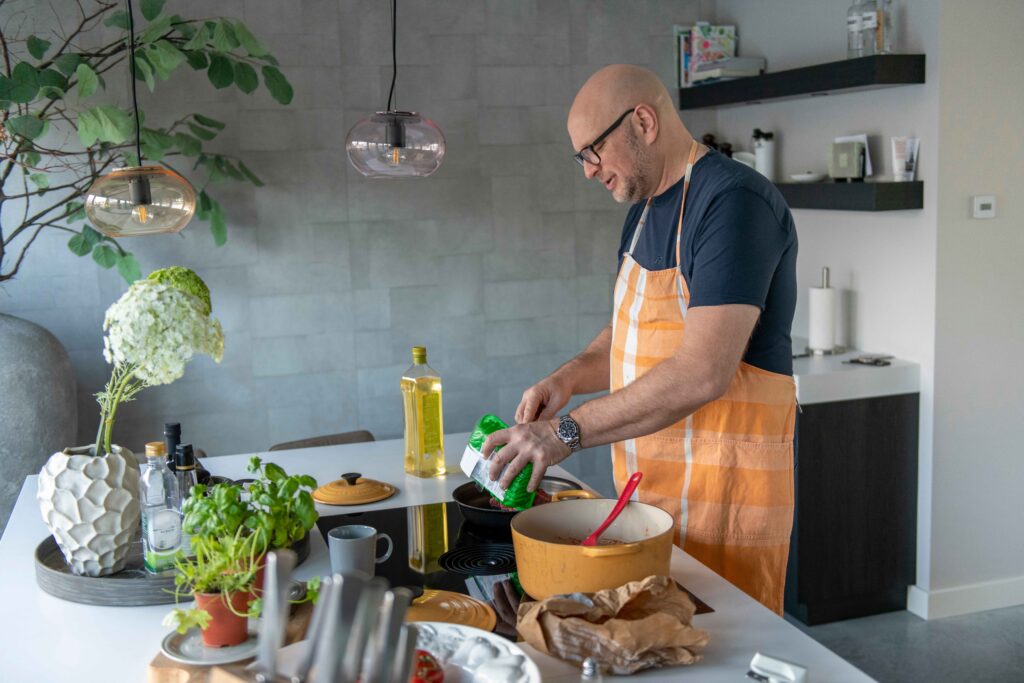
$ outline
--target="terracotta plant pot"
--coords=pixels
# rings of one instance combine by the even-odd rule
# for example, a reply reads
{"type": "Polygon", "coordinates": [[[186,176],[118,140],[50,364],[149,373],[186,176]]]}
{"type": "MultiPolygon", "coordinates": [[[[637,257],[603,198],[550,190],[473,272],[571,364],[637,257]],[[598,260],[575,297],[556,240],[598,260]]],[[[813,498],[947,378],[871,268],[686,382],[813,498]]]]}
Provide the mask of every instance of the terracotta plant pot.
{"type": "Polygon", "coordinates": [[[555,505],[543,505],[520,512],[512,520],[511,526],[519,579],[525,591],[534,599],[541,600],[554,595],[610,589],[654,575],[669,575],[673,536],[673,520],[671,515],[657,507],[632,501],[602,536],[602,542],[613,539],[618,544],[584,547],[577,545],[601,524],[617,502],[607,499],[562,501],[555,505]]]}
{"type": "MultiPolygon", "coordinates": [[[[247,617],[237,615],[229,607],[224,595],[220,593],[195,593],[197,608],[207,611],[211,616],[211,620],[207,628],[202,631],[203,644],[207,647],[215,648],[238,645],[246,641],[248,637],[248,621],[247,617]]],[[[235,611],[243,613],[248,610],[248,602],[252,597],[246,592],[238,592],[230,594],[231,605],[235,611]]]]}

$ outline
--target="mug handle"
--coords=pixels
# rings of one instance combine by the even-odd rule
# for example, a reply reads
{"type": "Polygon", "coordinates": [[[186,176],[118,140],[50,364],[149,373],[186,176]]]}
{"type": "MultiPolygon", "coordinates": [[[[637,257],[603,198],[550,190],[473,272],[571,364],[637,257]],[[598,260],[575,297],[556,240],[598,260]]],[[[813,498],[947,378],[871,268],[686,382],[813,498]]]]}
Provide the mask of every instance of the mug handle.
{"type": "Polygon", "coordinates": [[[388,560],[392,554],[393,550],[393,542],[389,535],[385,533],[378,533],[375,541],[379,541],[382,539],[387,541],[387,549],[383,556],[376,558],[375,563],[380,564],[388,560]]]}

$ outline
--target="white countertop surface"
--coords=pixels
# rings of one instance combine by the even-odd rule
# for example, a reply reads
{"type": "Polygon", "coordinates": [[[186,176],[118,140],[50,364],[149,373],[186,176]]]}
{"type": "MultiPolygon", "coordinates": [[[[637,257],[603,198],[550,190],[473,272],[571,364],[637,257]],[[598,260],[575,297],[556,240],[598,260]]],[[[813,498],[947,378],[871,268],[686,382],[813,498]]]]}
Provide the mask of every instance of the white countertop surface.
{"type": "MultiPolygon", "coordinates": [[[[848,360],[864,354],[859,350],[850,350],[840,354],[794,358],[793,368],[798,400],[804,405],[920,392],[920,366],[916,363],[896,358],[889,359],[890,365],[882,367],[847,363],[848,360]]],[[[803,353],[806,346],[806,340],[794,336],[793,341],[794,356],[803,353]]]]}
{"type": "MultiPolygon", "coordinates": [[[[34,549],[48,534],[35,502],[36,475],[26,480],[0,544],[0,584],[3,590],[3,616],[0,621],[0,680],[9,683],[116,683],[145,680],[147,663],[155,656],[167,631],[160,623],[172,606],[124,607],[101,607],[68,602],[49,595],[35,585],[34,549]]],[[[632,677],[653,681],[693,680],[708,683],[742,682],[752,656],[758,651],[808,666],[811,680],[836,683],[870,681],[869,677],[761,605],[677,548],[673,549],[672,576],[716,611],[695,617],[695,626],[710,632],[711,639],[703,660],[694,666],[646,671],[632,677]]],[[[451,500],[452,489],[468,480],[456,465],[469,437],[466,433],[445,435],[450,475],[436,479],[423,480],[403,474],[403,440],[393,440],[281,452],[263,455],[281,464],[288,472],[310,474],[322,482],[330,481],[343,472],[356,470],[369,477],[397,484],[399,492],[390,499],[365,506],[345,508],[345,512],[401,507],[451,500]]],[[[329,560],[322,537],[314,526],[310,557],[295,571],[298,579],[329,573],[329,560]]],[[[577,668],[521,645],[536,662],[546,682],[568,675],[579,677],[577,668]]],[[[214,474],[243,478],[249,455],[214,457],[203,462],[214,474]]],[[[338,508],[318,505],[321,515],[338,514],[338,508]]]]}

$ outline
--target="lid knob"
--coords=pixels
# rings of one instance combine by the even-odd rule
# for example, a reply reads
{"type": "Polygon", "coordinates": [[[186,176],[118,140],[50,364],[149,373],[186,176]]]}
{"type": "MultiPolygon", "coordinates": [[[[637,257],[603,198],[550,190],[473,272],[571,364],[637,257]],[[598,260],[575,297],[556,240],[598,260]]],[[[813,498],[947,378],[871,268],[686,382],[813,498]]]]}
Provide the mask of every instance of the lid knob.
{"type": "Polygon", "coordinates": [[[346,473],[339,476],[343,479],[351,486],[355,486],[362,475],[359,473],[346,473]]]}

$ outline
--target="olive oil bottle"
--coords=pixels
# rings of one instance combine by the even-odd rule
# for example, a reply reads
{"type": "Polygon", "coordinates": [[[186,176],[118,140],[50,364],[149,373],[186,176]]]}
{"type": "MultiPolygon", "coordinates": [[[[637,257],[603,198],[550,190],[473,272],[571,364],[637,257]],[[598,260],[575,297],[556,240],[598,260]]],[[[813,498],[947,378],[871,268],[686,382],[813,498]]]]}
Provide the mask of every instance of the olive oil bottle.
{"type": "Polygon", "coordinates": [[[447,510],[445,502],[426,505],[407,507],[408,546],[409,550],[409,567],[418,573],[428,574],[440,571],[439,557],[449,550],[447,510]]]}
{"type": "Polygon", "coordinates": [[[403,374],[401,382],[404,404],[405,426],[405,456],[404,463],[406,473],[421,477],[437,477],[445,474],[445,466],[443,442],[442,386],[439,374],[427,365],[427,355],[425,347],[412,347],[413,365],[403,374]]]}

